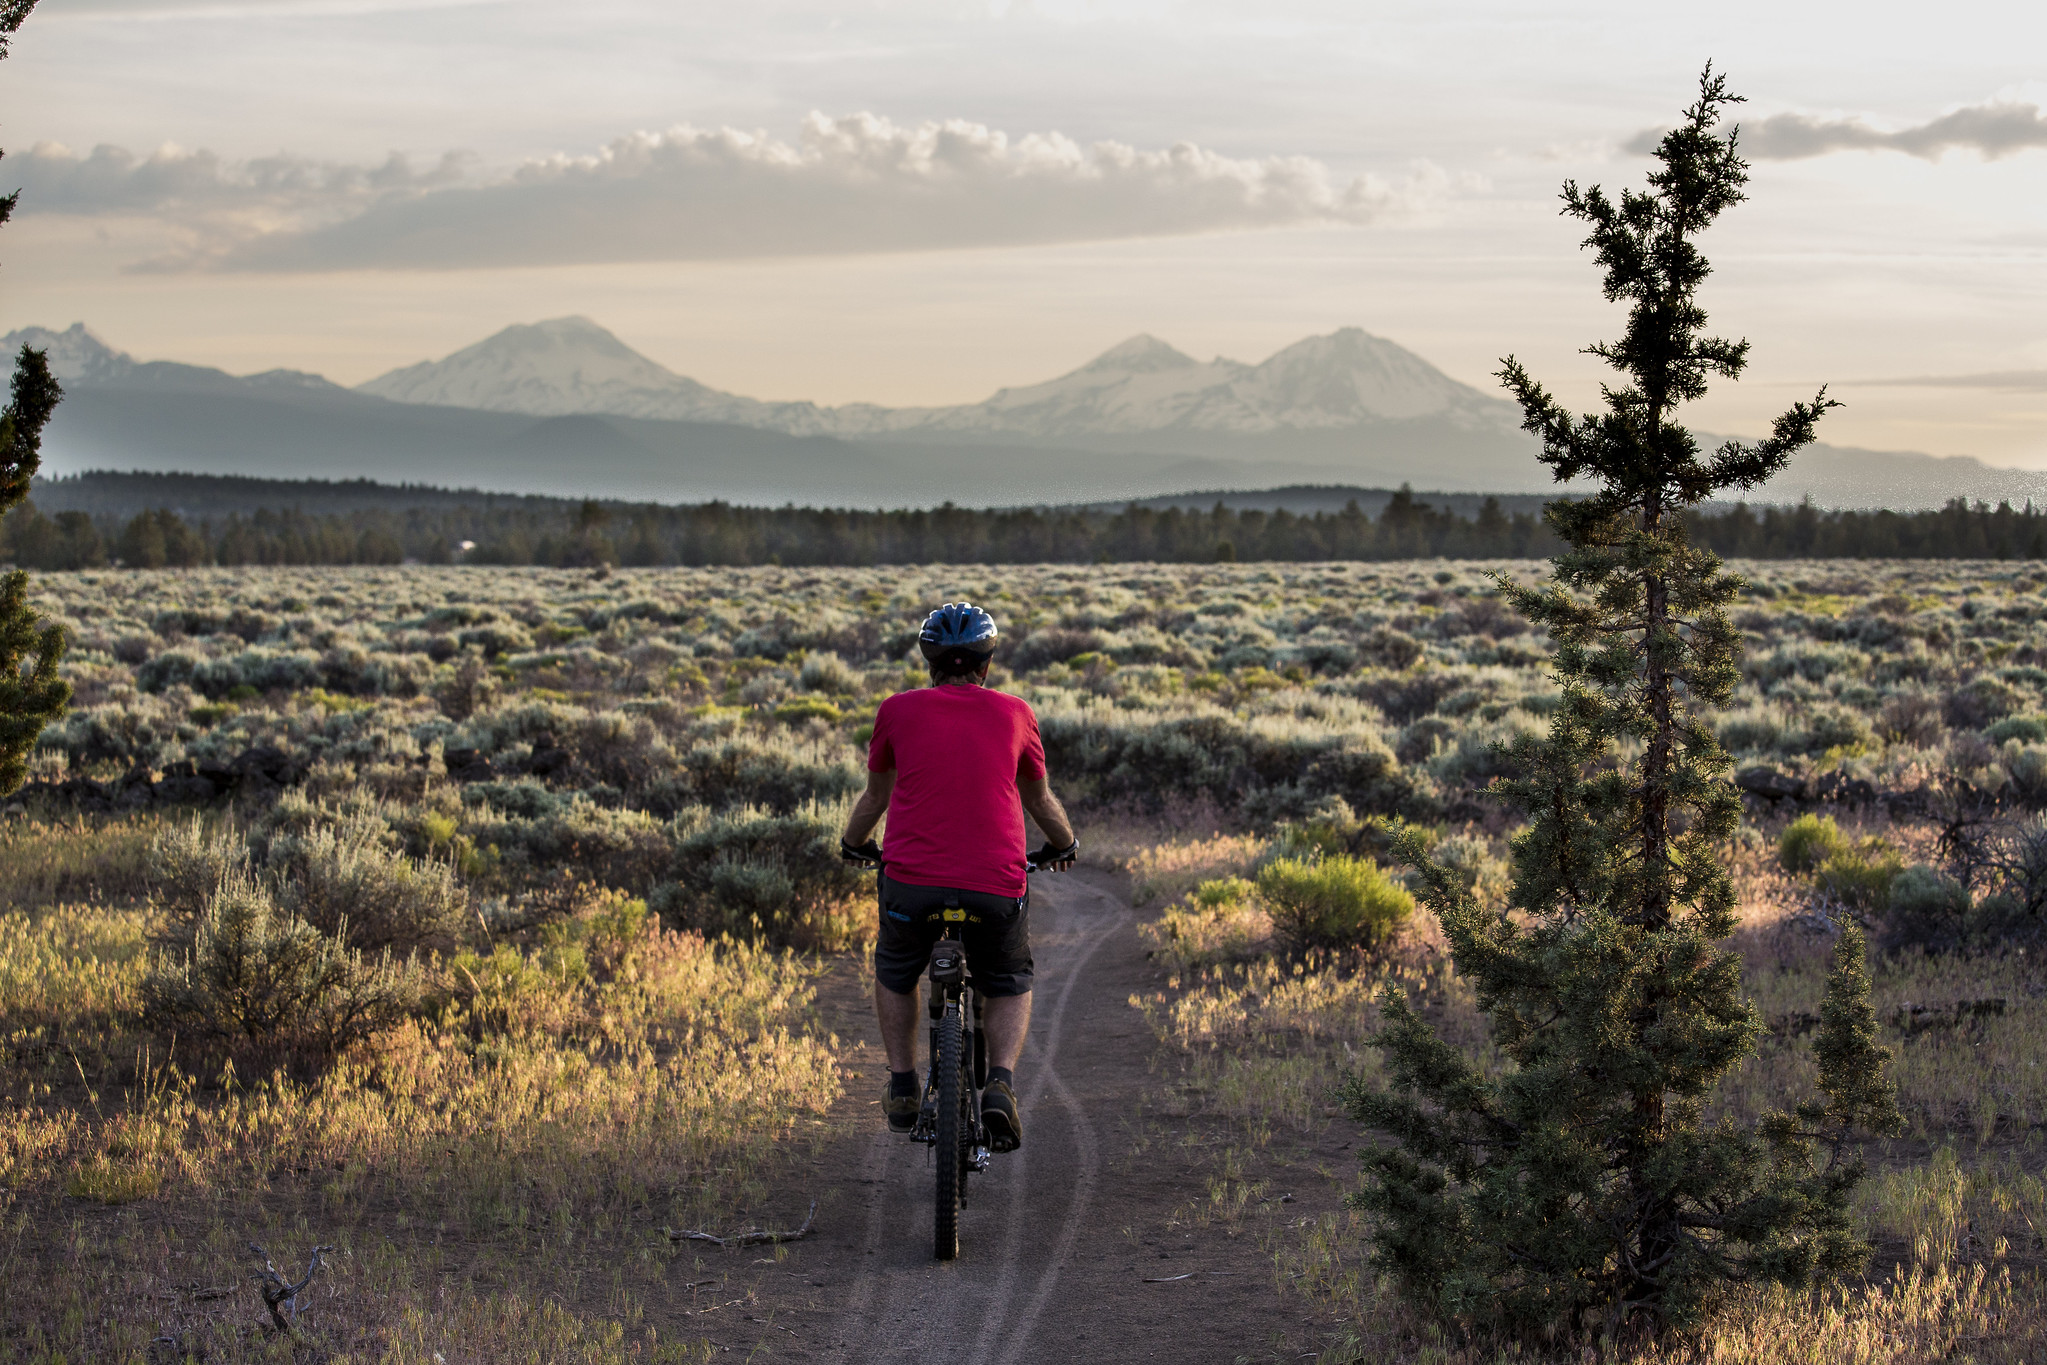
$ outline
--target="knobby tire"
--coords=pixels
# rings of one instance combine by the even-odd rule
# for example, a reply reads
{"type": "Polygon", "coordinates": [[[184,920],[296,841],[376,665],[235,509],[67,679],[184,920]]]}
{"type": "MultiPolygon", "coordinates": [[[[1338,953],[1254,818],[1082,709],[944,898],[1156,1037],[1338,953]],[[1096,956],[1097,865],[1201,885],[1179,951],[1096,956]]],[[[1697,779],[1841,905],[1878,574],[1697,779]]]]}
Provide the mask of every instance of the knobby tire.
{"type": "Polygon", "coordinates": [[[954,1260],[958,1254],[958,1215],[964,1200],[964,1172],[969,1131],[967,1108],[970,1099],[965,1080],[963,1025],[957,1006],[947,1009],[938,1025],[936,1144],[934,1150],[936,1173],[936,1200],[934,1230],[934,1257],[939,1260],[954,1260]]]}

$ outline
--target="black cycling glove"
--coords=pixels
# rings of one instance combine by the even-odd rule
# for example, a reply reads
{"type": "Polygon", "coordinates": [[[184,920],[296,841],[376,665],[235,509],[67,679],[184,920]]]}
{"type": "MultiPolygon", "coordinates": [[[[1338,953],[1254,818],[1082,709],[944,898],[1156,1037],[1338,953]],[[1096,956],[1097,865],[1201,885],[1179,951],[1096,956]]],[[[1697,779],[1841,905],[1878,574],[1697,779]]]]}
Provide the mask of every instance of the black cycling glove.
{"type": "Polygon", "coordinates": [[[841,838],[841,856],[845,862],[860,865],[871,865],[880,864],[883,859],[883,849],[871,838],[859,845],[853,845],[841,838]]]}
{"type": "Polygon", "coordinates": [[[1049,842],[1030,855],[1029,862],[1038,867],[1048,867],[1058,863],[1073,861],[1077,856],[1079,846],[1077,838],[1063,847],[1058,847],[1049,842]]]}

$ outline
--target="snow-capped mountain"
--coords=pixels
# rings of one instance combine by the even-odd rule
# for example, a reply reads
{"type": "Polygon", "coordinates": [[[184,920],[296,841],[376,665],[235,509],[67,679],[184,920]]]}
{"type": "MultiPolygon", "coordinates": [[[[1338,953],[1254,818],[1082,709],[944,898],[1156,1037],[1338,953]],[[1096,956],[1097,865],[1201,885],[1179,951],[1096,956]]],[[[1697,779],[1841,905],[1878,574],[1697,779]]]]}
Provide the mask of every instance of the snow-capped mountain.
{"type": "MultiPolygon", "coordinates": [[[[719,392],[643,358],[588,319],[570,318],[508,329],[442,360],[406,367],[352,391],[305,372],[277,370],[246,376],[170,361],[138,361],[77,324],[63,330],[27,327],[0,339],[0,349],[44,348],[66,393],[43,443],[46,474],[113,469],[392,481],[515,492],[849,506],[1071,502],[1297,484],[1509,493],[1554,488],[1512,406],[1458,382],[1394,343],[1352,327],[1292,344],[1260,363],[1196,359],[1151,336],[1135,336],[1054,380],[1002,390],[980,403],[923,409],[771,403],[719,392]]],[[[1813,446],[1752,498],[1840,506],[1937,506],[1950,498],[2047,498],[2042,475],[1955,458],[1813,446]]]]}
{"type": "Polygon", "coordinates": [[[1135,433],[1178,430],[1257,434],[1285,431],[1324,431],[1425,418],[1451,418],[1463,424],[1512,429],[1514,408],[1454,380],[1401,346],[1354,327],[1296,342],[1256,366],[1220,357],[1201,363],[1149,335],[1132,338],[1071,373],[1039,385],[1001,391],[981,404],[924,411],[919,427],[955,433],[974,430],[1050,439],[1093,433],[1135,433]]]}
{"type": "Polygon", "coordinates": [[[138,365],[132,357],[107,345],[80,321],[61,332],[34,325],[9,333],[0,342],[10,356],[25,345],[45,351],[52,372],[60,383],[116,382],[131,375],[138,365]]]}
{"type": "Polygon", "coordinates": [[[216,368],[164,361],[142,362],[110,346],[79,321],[61,332],[38,326],[25,327],[0,337],[0,350],[11,356],[24,345],[45,351],[53,374],[65,387],[88,386],[214,391],[343,393],[347,392],[321,376],[302,371],[279,368],[239,378],[216,368]]]}
{"type": "Polygon", "coordinates": [[[1220,357],[1203,363],[1146,334],[1127,340],[1066,375],[1036,385],[1004,389],[980,403],[943,407],[894,409],[865,404],[825,409],[809,403],[770,403],[724,393],[659,366],[587,318],[573,317],[508,328],[444,359],[399,369],[360,385],[359,392],[388,399],[538,415],[603,414],[674,420],[730,422],[793,434],[856,437],[899,435],[1000,437],[1040,441],[1178,430],[1244,434],[1337,429],[1445,417],[1463,428],[1512,430],[1512,406],[1459,383],[1397,344],[1354,328],[1302,340],[1255,366],[1220,357]]]}
{"type": "Polygon", "coordinates": [[[589,318],[573,316],[526,325],[514,325],[438,361],[425,361],[387,373],[358,386],[358,392],[393,401],[548,416],[606,414],[662,420],[726,422],[800,434],[813,434],[826,429],[818,408],[809,403],[771,403],[721,392],[669,370],[635,351],[589,318]]]}

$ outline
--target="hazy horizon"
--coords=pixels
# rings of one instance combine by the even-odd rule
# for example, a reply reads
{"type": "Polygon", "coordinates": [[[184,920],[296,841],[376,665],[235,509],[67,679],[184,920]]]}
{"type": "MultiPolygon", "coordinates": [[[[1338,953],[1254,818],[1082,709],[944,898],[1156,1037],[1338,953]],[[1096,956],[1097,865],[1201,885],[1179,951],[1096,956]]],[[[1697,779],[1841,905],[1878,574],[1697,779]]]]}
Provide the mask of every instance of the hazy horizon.
{"type": "Polygon", "coordinates": [[[1403,7],[1363,18],[1323,3],[1272,4],[580,6],[567,30],[558,10],[533,4],[328,0],[44,0],[0,71],[0,179],[27,190],[0,250],[7,285],[0,328],[80,322],[137,358],[314,371],[346,384],[466,346],[509,324],[583,313],[678,374],[749,397],[908,406],[977,402],[1002,385],[1059,374],[1135,333],[1153,333],[1194,357],[1257,360],[1304,336],[1359,325],[1490,393],[1497,356],[1512,351],[1582,404],[1600,372],[1576,350],[1619,325],[1554,198],[1560,180],[1639,185],[1646,131],[1668,124],[1709,56],[1752,101],[1739,112],[1756,170],[1753,198],[1706,241],[1718,271],[1705,294],[1717,328],[1755,341],[1752,373],[1690,413],[1704,428],[1747,432],[1822,381],[1848,402],[1824,432],[1831,442],[2047,468],[2047,208],[2036,188],[2047,144],[2037,53],[2047,20],[1988,5],[1865,15],[1847,32],[1825,15],[1742,4],[1704,24],[1612,5],[1403,7]]]}

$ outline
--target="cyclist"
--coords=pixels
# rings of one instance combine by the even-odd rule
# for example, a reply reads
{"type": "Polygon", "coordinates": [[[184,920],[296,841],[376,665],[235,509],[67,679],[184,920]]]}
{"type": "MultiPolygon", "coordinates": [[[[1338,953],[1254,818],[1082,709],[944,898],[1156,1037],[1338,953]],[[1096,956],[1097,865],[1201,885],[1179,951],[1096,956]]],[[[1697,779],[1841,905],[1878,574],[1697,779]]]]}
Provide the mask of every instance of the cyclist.
{"type": "Polygon", "coordinates": [[[993,1151],[1015,1151],[1023,1137],[1013,1080],[1030,1019],[1033,961],[1029,937],[1025,812],[1049,840],[1029,861],[1059,871],[1071,867],[1078,847],[1068,816],[1050,789],[1036,717],[1029,703],[985,686],[998,628],[987,612],[964,601],[942,605],[925,618],[919,640],[933,685],[891,696],[880,706],[869,749],[867,787],[853,808],[841,844],[849,861],[879,861],[871,836],[884,812],[888,817],[886,863],[880,879],[880,928],[874,953],[876,1011],[891,1074],[882,1101],[891,1131],[912,1131],[920,1108],[914,1050],[918,981],[952,910],[983,1005],[989,1065],[981,1110],[993,1151]]]}

